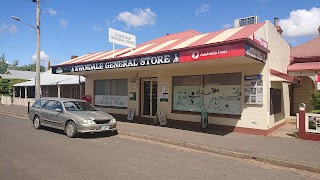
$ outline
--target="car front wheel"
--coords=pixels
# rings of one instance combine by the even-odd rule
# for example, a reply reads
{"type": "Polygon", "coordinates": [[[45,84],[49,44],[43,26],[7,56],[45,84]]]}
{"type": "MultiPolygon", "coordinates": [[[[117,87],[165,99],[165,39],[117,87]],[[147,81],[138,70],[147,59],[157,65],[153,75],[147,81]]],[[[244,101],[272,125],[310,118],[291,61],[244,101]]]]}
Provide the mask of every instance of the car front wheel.
{"type": "Polygon", "coordinates": [[[72,138],[76,136],[77,135],[77,131],[76,124],[74,122],[70,121],[71,122],[68,122],[65,128],[65,132],[68,137],[72,138]]]}
{"type": "Polygon", "coordinates": [[[34,128],[36,129],[40,129],[41,128],[40,117],[39,116],[35,116],[33,123],[34,128]]]}

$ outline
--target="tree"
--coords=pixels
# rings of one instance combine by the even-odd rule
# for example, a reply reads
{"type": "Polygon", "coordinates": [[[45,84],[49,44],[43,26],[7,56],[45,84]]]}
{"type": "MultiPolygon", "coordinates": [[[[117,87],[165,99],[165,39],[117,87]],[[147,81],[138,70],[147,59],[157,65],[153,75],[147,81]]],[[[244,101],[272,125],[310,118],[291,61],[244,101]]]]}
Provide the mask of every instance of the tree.
{"type": "Polygon", "coordinates": [[[8,68],[8,64],[5,58],[4,54],[2,54],[0,58],[0,74],[4,74],[7,70],[8,68]]]}
{"type": "MultiPolygon", "coordinates": [[[[36,63],[31,63],[31,64],[20,66],[19,65],[18,70],[29,71],[36,71],[36,63]]],[[[45,70],[45,68],[42,64],[40,67],[40,72],[44,72],[45,70]]]]}
{"type": "Polygon", "coordinates": [[[19,64],[19,60],[14,60],[13,63],[7,65],[9,66],[7,68],[11,70],[18,70],[19,69],[19,65],[17,64],[19,64]]]}

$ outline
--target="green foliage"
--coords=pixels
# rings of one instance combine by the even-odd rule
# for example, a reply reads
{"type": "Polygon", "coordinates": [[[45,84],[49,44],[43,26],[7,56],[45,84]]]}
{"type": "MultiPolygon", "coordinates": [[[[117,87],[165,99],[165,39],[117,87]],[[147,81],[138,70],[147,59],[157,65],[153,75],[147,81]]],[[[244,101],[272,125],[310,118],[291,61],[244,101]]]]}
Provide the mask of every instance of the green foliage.
{"type": "Polygon", "coordinates": [[[320,114],[320,110],[318,109],[313,109],[315,110],[311,110],[310,113],[316,114],[320,114]]]}
{"type": "Polygon", "coordinates": [[[13,85],[19,83],[27,81],[28,80],[16,79],[0,79],[0,94],[8,95],[12,96],[14,92],[14,88],[13,85]]]}
{"type": "Polygon", "coordinates": [[[315,112],[320,111],[320,93],[319,91],[315,91],[311,93],[311,97],[310,102],[312,104],[313,108],[312,112],[313,110],[316,114],[320,114],[315,112]]]}
{"type": "MultiPolygon", "coordinates": [[[[36,63],[31,63],[31,64],[20,66],[19,66],[17,70],[30,71],[36,71],[36,63]]],[[[44,72],[45,70],[45,68],[42,64],[40,67],[40,72],[44,72]]]]}
{"type": "Polygon", "coordinates": [[[0,58],[0,74],[4,74],[7,70],[8,66],[8,64],[5,58],[4,54],[2,54],[0,58]]]}

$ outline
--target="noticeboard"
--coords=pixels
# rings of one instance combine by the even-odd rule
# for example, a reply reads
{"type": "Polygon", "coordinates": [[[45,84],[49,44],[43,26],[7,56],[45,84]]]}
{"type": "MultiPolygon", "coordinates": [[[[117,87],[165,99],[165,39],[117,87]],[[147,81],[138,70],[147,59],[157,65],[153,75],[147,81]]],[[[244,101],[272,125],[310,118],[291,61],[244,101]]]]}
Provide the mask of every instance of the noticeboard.
{"type": "Polygon", "coordinates": [[[252,75],[250,76],[245,76],[245,103],[248,104],[263,104],[263,86],[262,75],[252,75]]]}

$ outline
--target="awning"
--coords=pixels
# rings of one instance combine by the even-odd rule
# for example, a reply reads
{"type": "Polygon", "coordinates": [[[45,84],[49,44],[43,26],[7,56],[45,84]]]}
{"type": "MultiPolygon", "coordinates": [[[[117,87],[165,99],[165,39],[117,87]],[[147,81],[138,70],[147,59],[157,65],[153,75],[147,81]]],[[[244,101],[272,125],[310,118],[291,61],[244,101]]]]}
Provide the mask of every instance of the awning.
{"type": "Polygon", "coordinates": [[[297,78],[293,76],[291,76],[287,74],[271,69],[270,71],[271,77],[270,76],[270,81],[276,81],[289,82],[293,84],[299,84],[301,83],[301,79],[297,78]]]}

